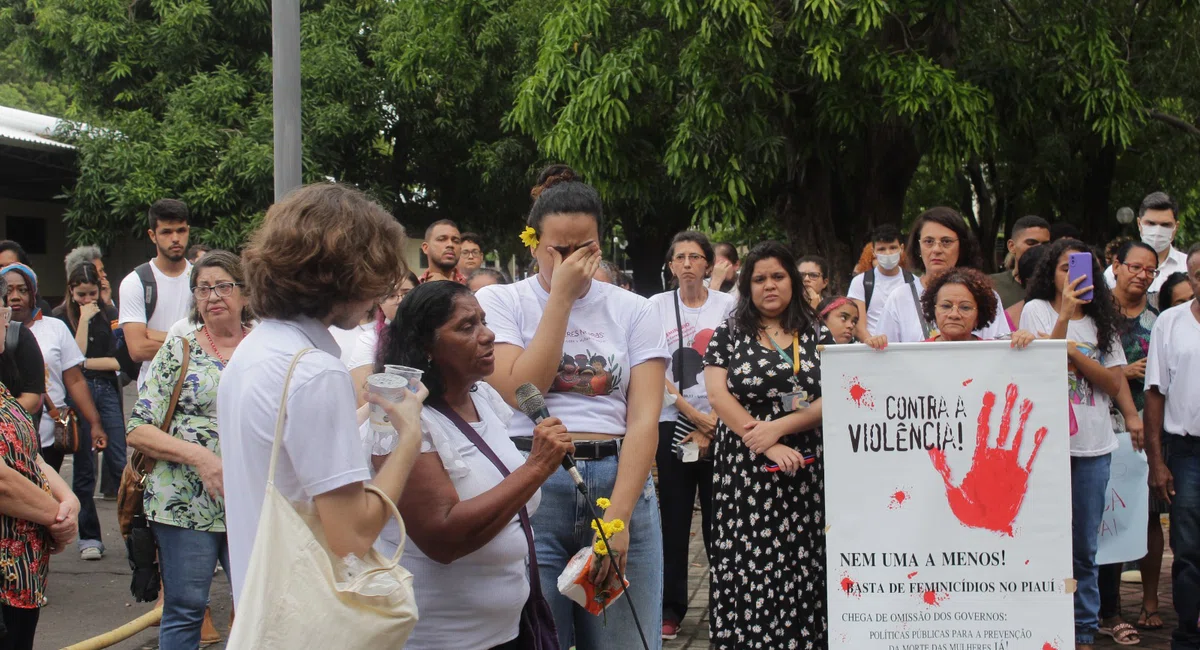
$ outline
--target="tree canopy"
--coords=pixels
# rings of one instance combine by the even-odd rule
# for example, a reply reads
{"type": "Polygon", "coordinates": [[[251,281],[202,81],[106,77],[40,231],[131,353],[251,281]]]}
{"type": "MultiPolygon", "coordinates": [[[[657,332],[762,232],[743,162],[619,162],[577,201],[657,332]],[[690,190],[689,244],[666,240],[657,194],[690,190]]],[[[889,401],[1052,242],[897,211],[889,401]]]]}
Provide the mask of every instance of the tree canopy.
{"type": "MultiPolygon", "coordinates": [[[[1180,198],[1188,236],[1199,235],[1200,48],[1191,36],[1200,25],[1197,2],[962,0],[408,0],[311,0],[301,3],[305,180],[332,178],[366,187],[415,230],[438,218],[453,218],[514,253],[533,175],[546,162],[566,162],[597,187],[626,236],[639,290],[653,290],[669,236],[690,225],[721,233],[781,231],[797,251],[827,255],[836,269],[849,269],[873,225],[905,222],[936,203],[958,207],[985,243],[995,241],[1017,217],[1030,212],[1075,223],[1096,243],[1118,233],[1114,211],[1159,188],[1180,198]]],[[[258,1],[1,0],[0,29],[38,79],[59,83],[94,128],[73,133],[80,145],[80,178],[70,191],[68,219],[77,239],[104,241],[119,231],[139,228],[145,205],[167,194],[191,204],[210,244],[235,247],[271,201],[270,3],[258,1]]]]}

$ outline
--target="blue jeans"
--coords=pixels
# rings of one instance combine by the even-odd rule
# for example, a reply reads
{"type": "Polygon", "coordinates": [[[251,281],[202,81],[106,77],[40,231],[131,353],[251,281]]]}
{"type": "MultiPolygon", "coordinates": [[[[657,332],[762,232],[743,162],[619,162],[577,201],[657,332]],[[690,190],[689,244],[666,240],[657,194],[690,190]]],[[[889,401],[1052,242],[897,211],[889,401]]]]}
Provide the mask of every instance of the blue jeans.
{"type": "MultiPolygon", "coordinates": [[[[663,581],[663,557],[659,510],[652,482],[648,479],[630,521],[626,522],[632,537],[624,575],[630,584],[629,590],[608,608],[607,615],[593,616],[559,593],[556,583],[571,557],[581,549],[592,545],[591,511],[566,472],[560,469],[543,484],[541,505],[532,517],[542,590],[552,609],[562,649],[575,646],[581,650],[629,650],[642,647],[627,598],[631,599],[637,611],[643,633],[652,650],[661,648],[663,581]]],[[[611,496],[618,468],[618,457],[592,461],[576,461],[592,499],[611,496]]]]}
{"type": "Polygon", "coordinates": [[[1078,586],[1074,596],[1074,607],[1076,644],[1093,644],[1099,625],[1100,595],[1098,580],[1099,567],[1096,562],[1098,547],[1099,528],[1104,512],[1105,491],[1110,477],[1111,454],[1093,457],[1071,457],[1073,574],[1078,586]]]}
{"type": "MultiPolygon", "coordinates": [[[[99,548],[103,553],[102,533],[94,498],[96,480],[95,473],[95,454],[91,449],[90,424],[79,416],[79,439],[77,451],[73,455],[72,490],[81,504],[78,516],[78,546],[80,550],[90,547],[99,548]]],[[[56,472],[60,472],[65,454],[52,446],[42,448],[42,456],[56,472]]],[[[68,398],[67,406],[73,406],[68,398]]]]}
{"type": "Polygon", "coordinates": [[[1178,616],[1178,626],[1172,635],[1172,650],[1197,650],[1200,646],[1200,631],[1197,627],[1197,619],[1200,614],[1200,438],[1163,433],[1162,437],[1168,468],[1173,476],[1175,493],[1170,506],[1170,545],[1174,553],[1172,573],[1174,607],[1178,616]]]}
{"type": "Polygon", "coordinates": [[[151,522],[158,546],[164,593],[164,605],[159,638],[160,650],[195,650],[200,644],[202,623],[216,566],[219,560],[228,575],[228,548],[226,534],[200,531],[151,522]]]}
{"type": "Polygon", "coordinates": [[[100,492],[105,495],[114,497],[117,493],[127,457],[125,424],[120,391],[115,381],[106,379],[88,378],[87,381],[93,401],[108,439],[108,445],[102,455],[102,466],[99,472],[100,492]]]}

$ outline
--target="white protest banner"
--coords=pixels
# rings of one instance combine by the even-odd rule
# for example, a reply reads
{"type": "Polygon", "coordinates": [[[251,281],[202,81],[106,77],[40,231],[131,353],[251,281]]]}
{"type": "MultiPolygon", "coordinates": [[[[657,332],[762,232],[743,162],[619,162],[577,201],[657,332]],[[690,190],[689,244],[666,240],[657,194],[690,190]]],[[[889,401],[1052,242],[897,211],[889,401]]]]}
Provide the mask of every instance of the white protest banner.
{"type": "Polygon", "coordinates": [[[1117,433],[1119,448],[1112,453],[1110,478],[1105,495],[1105,510],[1099,529],[1099,544],[1096,562],[1101,565],[1140,560],[1147,553],[1147,526],[1149,515],[1148,463],[1144,452],[1134,451],[1129,433],[1117,433]]]}
{"type": "Polygon", "coordinates": [[[895,344],[880,352],[861,345],[825,346],[822,353],[823,409],[827,537],[829,647],[863,650],[1064,650],[1074,647],[1068,394],[1065,341],[1037,341],[1024,350],[1011,350],[1007,342],[895,344]]]}

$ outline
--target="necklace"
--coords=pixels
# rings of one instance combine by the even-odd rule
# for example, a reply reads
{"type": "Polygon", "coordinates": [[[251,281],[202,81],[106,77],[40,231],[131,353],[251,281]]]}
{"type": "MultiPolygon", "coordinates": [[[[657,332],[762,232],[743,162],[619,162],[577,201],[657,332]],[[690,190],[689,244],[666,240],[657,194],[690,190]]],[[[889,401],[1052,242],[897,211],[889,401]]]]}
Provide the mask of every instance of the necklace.
{"type": "MultiPolygon", "coordinates": [[[[220,351],[207,326],[203,326],[202,328],[207,340],[212,348],[217,359],[224,365],[228,365],[228,360],[221,355],[220,351]]],[[[241,329],[242,337],[244,339],[246,331],[246,327],[243,325],[241,329]]]]}

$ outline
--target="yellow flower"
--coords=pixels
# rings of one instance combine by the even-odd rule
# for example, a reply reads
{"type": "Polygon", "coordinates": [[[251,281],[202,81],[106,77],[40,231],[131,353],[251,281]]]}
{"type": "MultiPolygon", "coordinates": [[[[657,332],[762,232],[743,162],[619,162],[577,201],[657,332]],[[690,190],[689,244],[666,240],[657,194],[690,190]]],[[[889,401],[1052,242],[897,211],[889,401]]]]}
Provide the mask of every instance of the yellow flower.
{"type": "Polygon", "coordinates": [[[525,246],[531,249],[536,249],[540,243],[535,230],[533,227],[527,226],[520,235],[520,239],[525,246]]]}
{"type": "Polygon", "coordinates": [[[597,499],[596,504],[598,507],[604,510],[608,509],[611,505],[611,501],[604,497],[597,499]]]}
{"type": "Polygon", "coordinates": [[[623,521],[619,519],[616,519],[611,522],[611,530],[615,533],[619,533],[623,531],[625,527],[623,521]]]}
{"type": "Polygon", "coordinates": [[[608,554],[608,550],[606,545],[602,539],[600,539],[595,541],[594,546],[594,553],[600,556],[604,556],[608,554]]]}
{"type": "Polygon", "coordinates": [[[593,531],[597,531],[599,530],[595,519],[592,519],[590,523],[591,527],[593,531]]]}

